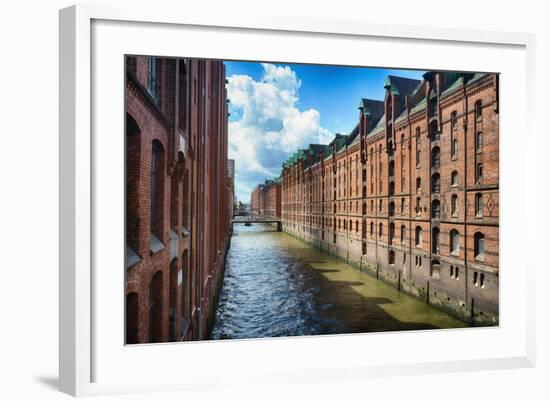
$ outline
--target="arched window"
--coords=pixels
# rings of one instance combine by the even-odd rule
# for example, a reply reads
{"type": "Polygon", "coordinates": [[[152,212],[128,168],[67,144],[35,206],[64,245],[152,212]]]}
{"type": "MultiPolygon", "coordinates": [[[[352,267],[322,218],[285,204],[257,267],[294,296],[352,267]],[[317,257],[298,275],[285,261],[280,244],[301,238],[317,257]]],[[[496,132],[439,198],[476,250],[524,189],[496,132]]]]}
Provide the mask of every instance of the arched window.
{"type": "Polygon", "coordinates": [[[170,264],[169,281],[169,336],[170,341],[176,341],[178,336],[176,324],[177,309],[178,291],[178,272],[179,274],[178,260],[177,258],[173,258],[170,264]]]}
{"type": "Polygon", "coordinates": [[[422,228],[419,226],[418,225],[415,229],[415,246],[417,247],[421,247],[422,245],[422,228]]]}
{"type": "Polygon", "coordinates": [[[420,127],[417,127],[416,130],[415,146],[416,148],[416,166],[418,167],[420,166],[421,156],[421,144],[420,127]]]}
{"type": "MultiPolygon", "coordinates": [[[[130,114],[126,114],[126,211],[126,234],[127,246],[137,253],[139,246],[139,226],[140,220],[139,216],[140,202],[139,192],[140,184],[140,174],[139,170],[141,154],[141,146],[140,129],[137,123],[130,114]]],[[[131,263],[130,258],[128,258],[128,262],[131,263]]]]}
{"type": "Polygon", "coordinates": [[[405,198],[401,198],[401,202],[400,211],[401,214],[404,214],[405,200],[405,198]]]}
{"type": "Polygon", "coordinates": [[[127,294],[126,299],[126,344],[134,344],[138,342],[139,313],[138,294],[134,292],[127,294]]]}
{"type": "Polygon", "coordinates": [[[356,233],[358,233],[359,225],[359,223],[356,219],[356,230],[355,228],[356,233]]]}
{"type": "Polygon", "coordinates": [[[381,238],[383,234],[383,224],[381,223],[379,223],[379,237],[381,238]]]}
{"type": "Polygon", "coordinates": [[[451,137],[451,158],[456,158],[458,154],[458,139],[456,139],[454,132],[453,130],[451,137]]]}
{"type": "Polygon", "coordinates": [[[482,260],[484,256],[484,241],[485,235],[480,232],[476,232],[474,235],[474,257],[479,260],[482,260]]]}
{"type": "Polygon", "coordinates": [[[455,187],[458,186],[458,175],[457,171],[452,171],[451,176],[451,186],[455,187]]]}
{"type": "Polygon", "coordinates": [[[392,221],[389,226],[389,244],[393,244],[393,240],[395,235],[395,225],[392,221]]]}
{"type": "Polygon", "coordinates": [[[439,228],[435,227],[432,230],[432,253],[437,254],[441,253],[440,252],[440,232],[439,228]]]}
{"type": "Polygon", "coordinates": [[[373,238],[374,238],[374,224],[372,221],[370,224],[370,237],[373,238]]]}
{"type": "Polygon", "coordinates": [[[348,224],[349,230],[350,231],[352,231],[353,230],[353,226],[351,218],[349,221],[349,226],[348,224]]]}
{"type": "Polygon", "coordinates": [[[438,126],[438,124],[436,120],[435,120],[430,123],[429,128],[430,137],[432,141],[438,141],[440,138],[440,132],[438,126]]]}
{"type": "Polygon", "coordinates": [[[476,181],[478,184],[482,183],[483,179],[483,165],[482,163],[478,163],[476,166],[476,181]]]}
{"type": "Polygon", "coordinates": [[[150,213],[151,219],[151,232],[162,239],[163,230],[164,188],[165,165],[164,158],[164,150],[162,145],[158,140],[154,140],[152,144],[151,175],[151,194],[151,209],[150,213]]]}
{"type": "Polygon", "coordinates": [[[407,226],[403,225],[401,227],[401,233],[400,237],[401,243],[404,243],[406,239],[406,227],[407,226]]]}
{"type": "Polygon", "coordinates": [[[440,191],[440,175],[437,173],[436,173],[432,175],[432,192],[435,193],[439,193],[440,191]]]}
{"type": "Polygon", "coordinates": [[[440,166],[440,148],[436,146],[432,149],[431,158],[432,167],[437,168],[441,167],[440,166]]]}
{"type": "Polygon", "coordinates": [[[382,211],[383,202],[381,198],[379,201],[379,213],[383,212],[382,211]]]}
{"type": "Polygon", "coordinates": [[[456,216],[457,212],[458,212],[457,207],[458,202],[458,198],[456,194],[453,194],[451,197],[451,214],[452,216],[456,216]]]}
{"type": "Polygon", "coordinates": [[[362,215],[365,216],[367,212],[367,207],[366,203],[363,203],[362,206],[362,215]]]}
{"type": "Polygon", "coordinates": [[[476,193],[475,198],[475,205],[476,217],[482,217],[483,215],[483,205],[482,194],[480,193],[476,193]]]}
{"type": "Polygon", "coordinates": [[[416,214],[419,215],[421,214],[421,206],[420,201],[421,203],[420,197],[417,197],[416,200],[416,207],[415,205],[416,214]]]}
{"type": "Polygon", "coordinates": [[[476,135],[476,150],[477,152],[481,152],[483,147],[483,135],[481,131],[478,131],[476,135]]]}
{"type": "Polygon", "coordinates": [[[457,230],[453,228],[450,232],[450,252],[455,255],[458,255],[460,250],[459,239],[459,234],[457,230]]]}
{"type": "Polygon", "coordinates": [[[418,193],[421,189],[421,179],[422,178],[418,177],[416,179],[416,190],[418,193]]]}
{"type": "Polygon", "coordinates": [[[388,254],[388,262],[390,265],[394,265],[395,263],[395,254],[393,250],[390,250],[388,254]]]}
{"type": "Polygon", "coordinates": [[[389,203],[389,216],[394,216],[395,212],[395,204],[393,201],[389,203]]]}
{"type": "Polygon", "coordinates": [[[433,219],[439,219],[440,217],[440,201],[436,199],[432,201],[432,212],[431,214],[433,219]]]}
{"type": "Polygon", "coordinates": [[[388,173],[389,177],[393,177],[394,175],[395,164],[393,160],[389,162],[388,173]]]}
{"type": "Polygon", "coordinates": [[[475,104],[475,116],[476,120],[480,120],[482,117],[482,104],[481,100],[477,100],[475,104]]]}
{"type": "Polygon", "coordinates": [[[149,341],[151,343],[164,341],[163,328],[164,324],[163,307],[163,276],[161,271],[157,271],[150,282],[149,295],[150,293],[149,306],[149,315],[150,319],[149,324],[149,341]]]}

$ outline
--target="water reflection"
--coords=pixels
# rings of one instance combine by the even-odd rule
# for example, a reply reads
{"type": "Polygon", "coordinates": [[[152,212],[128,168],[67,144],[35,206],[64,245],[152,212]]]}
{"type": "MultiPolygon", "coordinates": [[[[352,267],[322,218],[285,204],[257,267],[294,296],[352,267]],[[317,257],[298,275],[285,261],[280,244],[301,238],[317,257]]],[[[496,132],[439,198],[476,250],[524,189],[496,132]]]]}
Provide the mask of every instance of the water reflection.
{"type": "Polygon", "coordinates": [[[255,224],[249,227],[236,224],[227,261],[226,270],[211,338],[216,339],[232,339],[383,331],[461,327],[465,324],[415,298],[406,295],[366,274],[287,235],[266,224],[255,224]]]}

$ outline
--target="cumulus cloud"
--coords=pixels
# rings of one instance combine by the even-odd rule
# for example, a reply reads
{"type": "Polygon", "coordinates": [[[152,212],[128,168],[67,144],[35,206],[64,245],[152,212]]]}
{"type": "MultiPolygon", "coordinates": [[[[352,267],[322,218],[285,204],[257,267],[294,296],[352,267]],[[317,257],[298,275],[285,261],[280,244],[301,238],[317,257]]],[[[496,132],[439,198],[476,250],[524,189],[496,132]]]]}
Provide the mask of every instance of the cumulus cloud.
{"type": "Polygon", "coordinates": [[[230,101],[230,112],[240,118],[229,123],[229,157],[236,160],[236,183],[237,199],[248,203],[253,188],[264,180],[276,177],[280,174],[282,162],[298,149],[307,147],[311,143],[328,143],[332,138],[331,133],[320,125],[320,112],[314,109],[300,110],[297,107],[301,82],[292,68],[262,63],[263,73],[261,79],[257,81],[246,75],[233,75],[228,78],[227,90],[230,101]]]}

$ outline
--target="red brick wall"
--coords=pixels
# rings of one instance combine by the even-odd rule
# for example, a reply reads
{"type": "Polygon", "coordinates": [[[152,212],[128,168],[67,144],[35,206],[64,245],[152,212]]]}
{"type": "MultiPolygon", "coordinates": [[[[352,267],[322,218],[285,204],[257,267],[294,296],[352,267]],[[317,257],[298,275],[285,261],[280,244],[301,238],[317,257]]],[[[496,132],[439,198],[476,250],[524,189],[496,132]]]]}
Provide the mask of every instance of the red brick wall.
{"type": "MultiPolygon", "coordinates": [[[[283,230],[304,239],[375,272],[390,282],[402,281],[400,287],[464,317],[494,322],[498,320],[498,218],[499,214],[498,167],[498,104],[497,93],[498,79],[497,75],[465,76],[468,83],[446,93],[442,91],[445,76],[433,72],[433,84],[437,94],[436,115],[428,114],[428,107],[404,108],[405,113],[392,113],[381,129],[365,131],[368,122],[360,119],[361,141],[350,142],[336,153],[327,152],[317,163],[305,163],[302,159],[282,170],[282,206],[283,230]],[[484,234],[484,257],[474,258],[474,233],[484,234]],[[459,231],[459,254],[450,254],[450,234],[453,229],[459,231]],[[432,228],[440,229],[439,253],[432,253],[432,228]],[[431,140],[428,129],[430,121],[436,121],[440,134],[439,140],[431,140]],[[440,149],[439,167],[432,166],[431,153],[436,146],[440,149]],[[431,178],[436,172],[440,177],[439,192],[432,192],[431,178]],[[458,279],[443,279],[455,267],[463,270],[458,279]],[[431,262],[440,263],[441,272],[438,278],[430,268],[431,262]],[[415,229],[422,228],[422,242],[415,247],[415,229]],[[434,201],[440,204],[440,217],[432,218],[434,201]],[[482,101],[481,116],[475,117],[475,105],[478,100],[482,101]],[[482,201],[482,214],[475,210],[476,194],[482,201]],[[476,165],[483,164],[482,180],[476,178],[476,165]],[[476,146],[476,135],[482,132],[482,147],[476,146]],[[452,197],[456,196],[456,213],[451,213],[452,197]],[[389,237],[390,224],[395,228],[393,242],[389,237]],[[452,141],[457,140],[456,153],[451,153],[452,141]],[[405,239],[401,241],[401,226],[405,226],[405,239]],[[393,176],[389,175],[390,162],[395,166],[393,176]],[[479,285],[479,277],[483,272],[485,285],[479,285]],[[454,172],[457,178],[456,186],[450,182],[454,172]],[[394,263],[390,263],[389,251],[395,254],[394,263]],[[417,265],[417,257],[422,259],[422,268],[417,265]],[[415,157],[419,149],[420,156],[418,165],[415,157]],[[457,123],[451,126],[453,112],[457,123]],[[388,215],[393,203],[393,216],[388,215]],[[374,228],[374,236],[370,232],[371,224],[374,228]],[[395,193],[388,193],[391,185],[395,193]],[[474,277],[478,277],[478,286],[474,282],[474,277]],[[420,188],[415,186],[420,178],[420,188]]],[[[388,91],[385,98],[385,111],[397,110],[399,104],[410,101],[388,91]]],[[[418,88],[427,94],[432,84],[426,80],[418,88]]]]}
{"type": "Polygon", "coordinates": [[[219,61],[159,58],[160,99],[157,103],[147,90],[149,69],[148,57],[138,56],[128,63],[125,111],[135,133],[127,133],[127,245],[139,256],[139,260],[126,266],[126,294],[131,294],[128,311],[127,330],[138,331],[128,336],[138,342],[162,341],[206,338],[219,282],[223,272],[225,252],[229,242],[230,210],[227,206],[230,198],[227,171],[227,112],[224,65],[219,61]],[[157,143],[163,154],[157,163],[158,179],[158,195],[151,206],[151,178],[153,143],[157,143]],[[152,231],[162,243],[157,250],[152,248],[152,231]],[[152,227],[151,221],[152,207],[158,217],[156,226],[152,227]],[[155,293],[160,294],[159,301],[154,303],[150,296],[155,293]],[[170,307],[172,311],[172,331],[170,327],[170,307]],[[157,279],[151,288],[153,277],[158,273],[157,279]],[[170,339],[171,330],[175,337],[170,339]]]}

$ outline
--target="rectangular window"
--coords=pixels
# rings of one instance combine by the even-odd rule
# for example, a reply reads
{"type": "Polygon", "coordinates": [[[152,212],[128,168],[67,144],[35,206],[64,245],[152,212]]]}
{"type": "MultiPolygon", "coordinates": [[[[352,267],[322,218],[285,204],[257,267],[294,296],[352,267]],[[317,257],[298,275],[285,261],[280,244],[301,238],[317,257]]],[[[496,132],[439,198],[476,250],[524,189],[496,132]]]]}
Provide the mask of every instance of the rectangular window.
{"type": "Polygon", "coordinates": [[[478,163],[476,167],[476,180],[478,184],[482,182],[483,176],[483,167],[482,163],[478,163]]]}
{"type": "Polygon", "coordinates": [[[452,157],[456,157],[458,153],[458,141],[457,139],[453,139],[452,141],[451,152],[452,157]]]}
{"type": "Polygon", "coordinates": [[[155,57],[149,57],[148,62],[148,79],[147,88],[149,93],[157,103],[160,103],[160,60],[155,57]]]}

